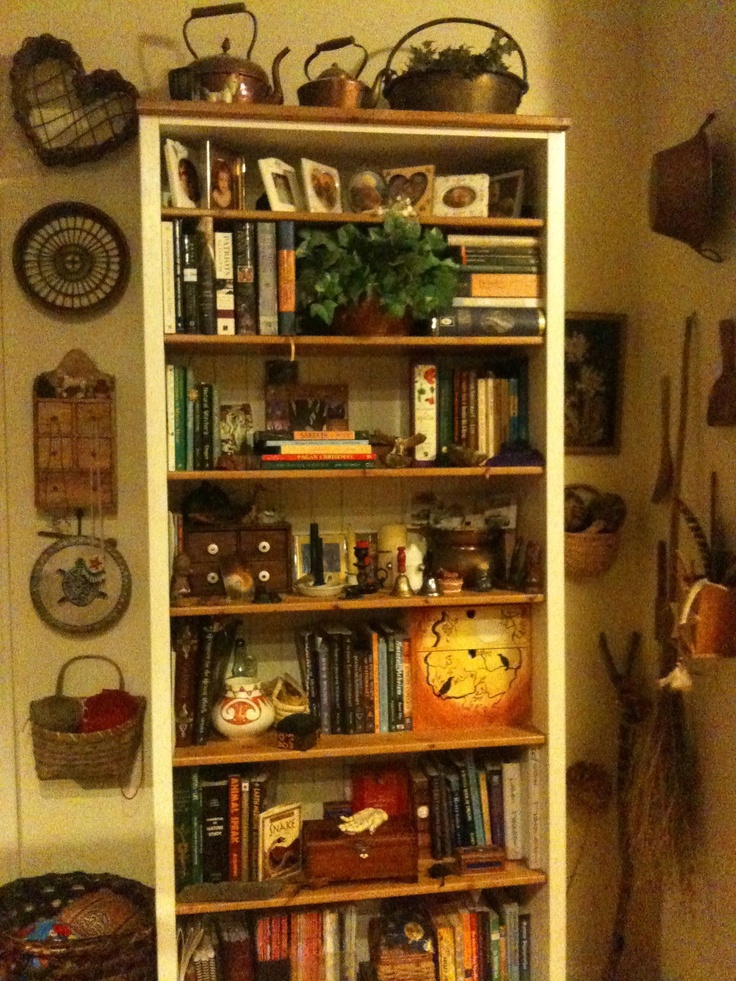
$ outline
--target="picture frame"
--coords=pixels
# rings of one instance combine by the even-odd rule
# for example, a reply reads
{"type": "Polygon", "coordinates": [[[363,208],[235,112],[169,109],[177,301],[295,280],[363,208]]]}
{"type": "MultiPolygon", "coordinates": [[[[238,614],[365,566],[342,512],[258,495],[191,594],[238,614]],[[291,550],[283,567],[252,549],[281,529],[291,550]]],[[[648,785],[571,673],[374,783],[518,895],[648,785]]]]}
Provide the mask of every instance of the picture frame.
{"type": "Polygon", "coordinates": [[[565,316],[564,412],[564,431],[565,453],[571,455],[617,454],[620,450],[626,322],[626,315],[616,313],[580,313],[568,312],[565,316]]]}
{"type": "Polygon", "coordinates": [[[259,169],[271,210],[279,212],[292,212],[304,210],[303,196],[295,168],[281,160],[277,158],[263,158],[258,161],[259,169]]]}
{"type": "Polygon", "coordinates": [[[299,384],[266,385],[265,394],[265,428],[270,431],[343,431],[348,429],[348,385],[312,384],[299,384]]]}
{"type": "Polygon", "coordinates": [[[194,147],[173,139],[165,139],[163,150],[170,195],[171,206],[175,208],[198,208],[206,198],[207,177],[202,173],[201,148],[197,151],[194,147]]]}
{"type": "Polygon", "coordinates": [[[393,203],[403,198],[408,199],[418,216],[426,216],[432,214],[435,171],[434,165],[423,165],[421,166],[385,169],[383,172],[387,185],[389,203],[393,203]]]}
{"type": "Polygon", "coordinates": [[[364,167],[352,174],[347,186],[346,202],[350,211],[357,214],[377,211],[386,205],[388,201],[388,188],[383,174],[375,168],[364,167]]]}
{"type": "MultiPolygon", "coordinates": [[[[320,533],[323,545],[323,565],[326,584],[331,585],[346,581],[348,572],[347,557],[347,538],[343,532],[337,533],[320,533]]],[[[298,581],[301,577],[311,572],[310,559],[310,537],[309,533],[293,535],[294,549],[294,582],[298,581]]]]}
{"type": "Polygon", "coordinates": [[[520,169],[496,175],[490,175],[489,182],[489,194],[488,217],[516,218],[520,217],[522,208],[525,182],[525,171],[520,169]]]}
{"type": "Polygon", "coordinates": [[[301,158],[302,181],[308,210],[313,213],[321,213],[338,214],[342,212],[341,188],[339,171],[335,168],[306,158],[301,158]]]}
{"type": "Polygon", "coordinates": [[[434,180],[433,203],[433,214],[440,216],[465,217],[486,217],[488,213],[489,189],[489,175],[485,173],[476,174],[436,176],[434,180]]]}
{"type": "Polygon", "coordinates": [[[207,141],[206,152],[207,196],[207,207],[214,210],[242,209],[244,205],[244,159],[240,154],[228,148],[207,141]]]}

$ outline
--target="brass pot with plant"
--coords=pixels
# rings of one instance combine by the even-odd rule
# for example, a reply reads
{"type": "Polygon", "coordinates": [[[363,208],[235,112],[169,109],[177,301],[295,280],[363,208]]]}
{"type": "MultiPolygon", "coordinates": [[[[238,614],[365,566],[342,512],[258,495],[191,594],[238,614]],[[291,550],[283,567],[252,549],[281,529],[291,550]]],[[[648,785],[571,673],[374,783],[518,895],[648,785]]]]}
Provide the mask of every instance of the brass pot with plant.
{"type": "Polygon", "coordinates": [[[417,221],[394,212],[389,212],[381,225],[358,226],[348,223],[335,229],[306,228],[300,232],[301,241],[297,249],[297,286],[300,308],[314,325],[325,326],[336,333],[352,335],[400,335],[410,333],[414,321],[429,318],[439,310],[450,305],[455,292],[458,267],[452,259],[445,257],[446,243],[438,228],[423,228],[417,221]]]}
{"type": "Polygon", "coordinates": [[[521,47],[508,32],[494,24],[473,18],[449,17],[429,21],[405,34],[391,50],[386,65],[375,82],[383,84],[383,94],[392,109],[459,112],[512,113],[516,111],[524,94],[528,91],[526,60],[521,47]],[[410,46],[407,66],[400,75],[391,66],[394,57],[411,37],[423,30],[445,23],[463,23],[487,28],[492,31],[490,43],[483,51],[475,53],[465,44],[437,49],[433,40],[410,46]],[[521,76],[510,70],[508,59],[516,56],[521,66],[521,76]]]}

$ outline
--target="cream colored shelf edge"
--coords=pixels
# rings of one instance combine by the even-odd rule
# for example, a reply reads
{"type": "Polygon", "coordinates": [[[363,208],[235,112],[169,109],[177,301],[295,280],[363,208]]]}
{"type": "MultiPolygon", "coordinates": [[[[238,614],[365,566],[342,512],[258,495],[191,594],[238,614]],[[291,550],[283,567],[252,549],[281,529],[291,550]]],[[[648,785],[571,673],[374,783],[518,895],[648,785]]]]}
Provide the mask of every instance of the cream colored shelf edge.
{"type": "MultiPolygon", "coordinates": [[[[566,974],[565,941],[565,800],[564,585],[562,519],[563,483],[563,432],[564,216],[565,120],[536,120],[528,127],[512,117],[488,117],[484,130],[477,120],[445,120],[425,112],[402,119],[404,140],[458,142],[489,138],[519,144],[530,140],[544,156],[546,216],[543,244],[547,277],[547,328],[544,351],[546,360],[545,457],[556,465],[546,467],[542,483],[546,512],[546,603],[537,609],[535,624],[540,647],[535,664],[536,723],[545,731],[547,771],[546,805],[548,854],[546,886],[531,897],[535,927],[535,976],[541,981],[564,981],[566,974]]],[[[166,542],[168,537],[164,349],[161,316],[160,199],[160,140],[163,132],[201,134],[210,119],[200,106],[195,111],[145,105],[140,121],[140,149],[142,228],[147,460],[147,517],[151,668],[152,778],[154,787],[155,861],[159,978],[163,981],[176,977],[175,897],[172,830],[170,676],[168,570],[166,542]]],[[[290,113],[288,121],[277,113],[228,114],[220,109],[212,114],[212,128],[220,131],[273,130],[274,145],[287,130],[308,133],[312,141],[329,132],[332,139],[355,139],[356,132],[384,140],[396,135],[396,119],[352,117],[344,125],[318,115],[290,113]]]]}

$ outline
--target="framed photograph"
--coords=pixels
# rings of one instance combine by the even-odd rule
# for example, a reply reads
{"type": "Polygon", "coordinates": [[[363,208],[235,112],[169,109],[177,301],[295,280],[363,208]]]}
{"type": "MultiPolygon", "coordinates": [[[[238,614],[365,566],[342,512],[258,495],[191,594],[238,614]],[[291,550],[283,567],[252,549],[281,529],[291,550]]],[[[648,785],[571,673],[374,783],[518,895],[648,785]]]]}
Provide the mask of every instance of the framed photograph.
{"type": "MultiPolygon", "coordinates": [[[[320,533],[323,545],[323,564],[326,584],[336,584],[345,580],[347,576],[347,545],[345,533],[320,533]]],[[[295,581],[311,571],[310,558],[310,534],[294,534],[294,543],[295,581]]]]}
{"type": "Polygon", "coordinates": [[[422,166],[389,169],[383,171],[387,184],[388,198],[390,203],[405,199],[410,202],[418,216],[430,215],[432,211],[435,169],[432,164],[422,166]]]}
{"type": "Polygon", "coordinates": [[[265,429],[276,431],[301,431],[310,430],[343,431],[348,429],[348,385],[294,384],[292,385],[267,385],[265,392],[265,429]]]}
{"type": "Polygon", "coordinates": [[[520,217],[523,199],[525,174],[523,169],[496,175],[491,175],[489,182],[489,196],[488,217],[499,217],[516,218],[520,217]]]}
{"type": "Polygon", "coordinates": [[[205,199],[206,176],[201,171],[201,149],[199,153],[193,147],[173,139],[166,139],[164,143],[164,157],[169,187],[171,206],[177,208],[196,208],[202,206],[205,199]]]}
{"type": "Polygon", "coordinates": [[[206,163],[207,167],[207,206],[215,210],[238,209],[243,207],[243,182],[244,162],[242,157],[234,151],[207,141],[206,163]]]}
{"type": "Polygon", "coordinates": [[[388,188],[384,176],[377,170],[369,168],[363,168],[353,174],[347,186],[347,202],[350,212],[357,213],[374,211],[384,206],[388,201],[388,188]]]}
{"type": "Polygon", "coordinates": [[[307,207],[310,212],[338,213],[342,211],[340,176],[337,169],[302,157],[301,161],[302,177],[307,207]]]}
{"type": "Polygon", "coordinates": [[[437,215],[459,217],[486,217],[488,213],[489,178],[488,174],[472,174],[468,175],[449,175],[434,177],[433,213],[437,215]]]}
{"type": "Polygon", "coordinates": [[[304,203],[296,171],[293,167],[277,158],[263,158],[258,161],[261,176],[271,210],[285,212],[304,210],[304,203]]]}
{"type": "Polygon", "coordinates": [[[614,454],[619,452],[623,385],[623,373],[626,318],[624,314],[594,313],[566,313],[565,320],[564,436],[566,454],[614,454]]]}

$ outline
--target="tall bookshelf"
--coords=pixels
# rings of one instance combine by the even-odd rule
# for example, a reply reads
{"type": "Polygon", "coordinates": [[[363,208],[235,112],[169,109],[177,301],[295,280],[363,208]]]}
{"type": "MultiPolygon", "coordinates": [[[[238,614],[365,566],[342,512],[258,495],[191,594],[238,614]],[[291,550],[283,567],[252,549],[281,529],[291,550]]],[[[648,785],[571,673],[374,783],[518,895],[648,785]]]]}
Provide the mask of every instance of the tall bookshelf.
{"type": "MultiPolygon", "coordinates": [[[[160,979],[176,977],[176,917],[225,910],[375,899],[498,886],[519,887],[533,918],[533,977],[559,981],[565,978],[565,770],[563,490],[564,173],[567,120],[513,115],[495,116],[417,112],[142,102],[139,106],[145,339],[152,748],[155,819],[158,970],[160,979]],[[167,472],[165,366],[172,358],[217,365],[224,377],[239,377],[254,396],[263,357],[297,357],[313,374],[338,373],[351,382],[351,428],[409,428],[408,368],[414,358],[457,353],[464,356],[510,349],[528,358],[531,381],[530,429],[545,466],[497,469],[489,479],[501,490],[521,493],[526,532],[544,544],[544,588],[538,595],[398,599],[384,596],[321,603],[290,595],[278,606],[169,608],[169,512],[203,476],[236,493],[247,494],[257,481],[271,491],[295,528],[314,520],[376,527],[386,520],[405,520],[410,496],[420,488],[464,495],[484,482],[482,468],[426,468],[356,471],[167,472]],[[161,220],[181,213],[161,206],[161,144],[169,136],[191,144],[211,137],[248,155],[248,175],[257,174],[257,158],[274,155],[297,164],[301,156],[350,171],[362,166],[392,167],[434,163],[437,173],[502,172],[523,166],[528,180],[529,218],[436,218],[427,222],[446,229],[539,236],[545,274],[544,306],[547,325],[543,338],[380,338],[163,335],[161,220]],[[288,897],[238,903],[178,900],[174,885],[172,767],[244,762],[287,765],[298,757],[300,768],[339,768],[343,762],[463,748],[508,747],[520,751],[540,745],[545,766],[543,803],[546,861],[542,872],[511,861],[503,872],[482,880],[452,877],[443,885],[421,873],[415,882],[357,883],[289,893],[288,897]],[[528,727],[494,727],[481,731],[325,736],[306,754],[278,749],[270,735],[249,741],[220,741],[173,751],[170,624],[178,616],[209,616],[217,612],[241,615],[252,626],[255,639],[282,661],[293,626],[317,613],[348,618],[387,609],[409,616],[415,607],[490,604],[519,601],[530,610],[533,649],[533,715],[528,727]]],[[[252,220],[279,219],[279,213],[256,211],[253,196],[246,210],[223,213],[196,209],[185,214],[252,220]]],[[[298,224],[352,220],[356,217],[288,213],[298,224]]]]}

